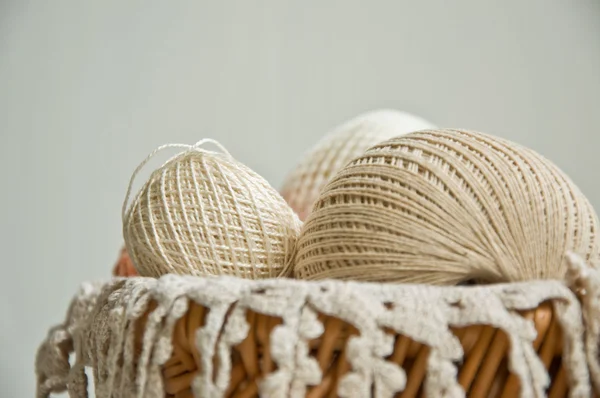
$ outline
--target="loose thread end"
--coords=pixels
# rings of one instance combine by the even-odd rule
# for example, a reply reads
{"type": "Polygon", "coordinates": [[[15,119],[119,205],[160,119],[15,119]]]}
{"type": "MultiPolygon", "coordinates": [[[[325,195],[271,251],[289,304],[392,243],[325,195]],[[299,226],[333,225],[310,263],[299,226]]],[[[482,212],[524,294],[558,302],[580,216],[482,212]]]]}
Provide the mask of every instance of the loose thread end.
{"type": "Polygon", "coordinates": [[[193,145],[173,143],[161,145],[150,153],[135,169],[130,178],[127,191],[123,202],[121,212],[122,221],[124,224],[125,221],[134,181],[137,176],[146,164],[160,152],[166,149],[175,148],[183,149],[183,152],[172,157],[164,163],[161,167],[168,163],[173,159],[183,153],[194,151],[206,151],[200,147],[208,142],[214,145],[228,157],[233,158],[231,154],[226,150],[224,146],[214,139],[206,138],[200,140],[193,145]]]}

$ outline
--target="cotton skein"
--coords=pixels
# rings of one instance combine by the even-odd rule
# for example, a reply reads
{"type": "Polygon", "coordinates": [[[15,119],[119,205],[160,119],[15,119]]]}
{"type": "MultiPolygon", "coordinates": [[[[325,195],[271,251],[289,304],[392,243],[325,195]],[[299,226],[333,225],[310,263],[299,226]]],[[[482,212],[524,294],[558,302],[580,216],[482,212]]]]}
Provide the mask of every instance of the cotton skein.
{"type": "Polygon", "coordinates": [[[123,231],[127,249],[137,271],[142,276],[156,277],[169,273],[203,276],[216,275],[230,275],[242,278],[257,279],[285,276],[290,272],[294,246],[301,226],[301,222],[279,193],[260,176],[230,156],[223,147],[211,140],[204,140],[193,146],[169,145],[160,148],[152,154],[134,172],[123,208],[123,231]],[[134,178],[147,161],[159,151],[169,147],[183,147],[184,151],[168,161],[161,167],[154,171],[127,209],[127,204],[134,178]],[[221,147],[223,153],[209,151],[200,147],[209,142],[221,147]]]}
{"type": "Polygon", "coordinates": [[[475,132],[452,130],[432,130],[416,132],[378,144],[353,160],[336,175],[324,189],[304,226],[298,242],[295,275],[302,279],[338,279],[389,282],[407,282],[452,285],[471,280],[490,283],[563,278],[566,268],[564,256],[570,250],[594,262],[598,259],[599,251],[597,236],[598,218],[589,202],[571,180],[552,163],[533,151],[506,140],[475,132]]]}
{"type": "Polygon", "coordinates": [[[285,179],[281,191],[285,199],[303,220],[306,218],[323,187],[339,170],[355,157],[360,155],[370,147],[382,141],[410,132],[434,127],[431,123],[419,117],[403,112],[384,109],[364,113],[338,126],[328,133],[313,147],[303,155],[300,161],[285,179]]]}

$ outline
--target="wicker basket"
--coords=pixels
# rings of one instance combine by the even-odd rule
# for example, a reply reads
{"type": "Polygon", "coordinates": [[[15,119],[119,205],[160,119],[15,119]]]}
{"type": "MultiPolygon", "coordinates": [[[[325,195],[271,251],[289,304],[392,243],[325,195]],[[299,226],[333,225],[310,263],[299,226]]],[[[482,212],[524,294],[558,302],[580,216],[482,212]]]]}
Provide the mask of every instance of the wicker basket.
{"type": "Polygon", "coordinates": [[[502,285],[440,288],[431,286],[366,284],[334,281],[308,282],[289,280],[248,281],[231,278],[206,279],[168,275],[160,279],[130,277],[94,285],[85,285],[75,298],[64,323],[51,330],[37,354],[38,398],[67,389],[73,397],[86,397],[87,384],[84,367],[94,368],[96,397],[289,397],[375,396],[380,397],[514,397],[518,396],[581,397],[598,396],[599,378],[598,348],[600,275],[589,268],[569,286],[553,281],[502,285]],[[69,363],[69,352],[76,351],[76,363],[69,363]]]}
{"type": "MultiPolygon", "coordinates": [[[[462,328],[452,328],[453,333],[459,338],[466,357],[459,368],[459,381],[469,397],[493,397],[512,398],[518,396],[520,388],[518,378],[509,374],[507,363],[508,339],[504,332],[488,325],[478,325],[462,328]]],[[[276,369],[270,354],[269,336],[274,327],[281,323],[279,319],[250,311],[246,317],[250,327],[249,335],[232,351],[232,367],[231,378],[225,396],[239,398],[258,397],[258,382],[276,369]]],[[[191,383],[201,365],[201,355],[193,344],[197,329],[203,326],[207,311],[204,307],[191,303],[190,308],[184,317],[177,322],[173,336],[173,355],[162,368],[165,390],[168,397],[193,397],[191,383]]],[[[339,379],[351,369],[346,359],[347,342],[350,337],[358,334],[357,328],[334,317],[320,315],[319,319],[326,326],[323,336],[310,342],[311,353],[316,358],[323,373],[323,381],[309,390],[307,398],[335,397],[339,379]]],[[[539,308],[521,313],[523,317],[534,322],[538,335],[533,344],[552,380],[548,395],[551,398],[567,397],[568,388],[566,373],[561,363],[562,340],[560,327],[549,304],[544,302],[539,308]]],[[[429,347],[389,330],[395,341],[394,350],[387,360],[404,367],[408,376],[406,387],[399,397],[424,397],[423,382],[426,371],[425,367],[429,352],[429,347]]]]}

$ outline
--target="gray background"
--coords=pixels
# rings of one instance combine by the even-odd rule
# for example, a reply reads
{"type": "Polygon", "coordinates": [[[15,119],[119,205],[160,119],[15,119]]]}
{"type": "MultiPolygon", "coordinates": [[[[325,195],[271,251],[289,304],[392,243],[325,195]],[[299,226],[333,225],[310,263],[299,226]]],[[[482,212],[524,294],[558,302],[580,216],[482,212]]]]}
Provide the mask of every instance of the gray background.
{"type": "Polygon", "coordinates": [[[366,2],[270,1],[204,2],[198,1],[0,1],[0,113],[2,184],[2,239],[0,396],[23,397],[34,396],[33,354],[49,326],[60,321],[80,281],[108,277],[121,242],[120,209],[128,178],[134,168],[154,147],[167,142],[192,143],[205,136],[219,139],[235,157],[252,167],[277,187],[302,152],[332,127],[364,111],[384,107],[410,111],[442,126],[476,129],[518,141],[546,155],[569,173],[597,208],[600,204],[600,190],[597,179],[600,120],[600,2],[591,0],[413,1],[366,2]]]}

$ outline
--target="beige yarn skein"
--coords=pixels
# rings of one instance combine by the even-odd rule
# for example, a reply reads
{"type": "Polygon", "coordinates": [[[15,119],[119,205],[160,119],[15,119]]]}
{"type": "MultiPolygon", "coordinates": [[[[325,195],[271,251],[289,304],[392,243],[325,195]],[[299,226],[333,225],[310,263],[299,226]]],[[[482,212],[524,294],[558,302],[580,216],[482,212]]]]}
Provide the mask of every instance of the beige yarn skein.
{"type": "Polygon", "coordinates": [[[163,146],[152,153],[134,172],[123,207],[123,231],[127,249],[138,273],[142,276],[156,277],[169,273],[201,276],[216,275],[230,275],[243,278],[258,279],[285,276],[290,273],[294,247],[301,226],[301,222],[277,191],[260,176],[231,157],[223,147],[213,140],[203,140],[193,146],[175,144],[163,146]],[[168,146],[186,149],[154,171],[127,209],[127,205],[135,176],[150,158],[168,146]],[[219,146],[224,153],[212,152],[200,147],[209,142],[219,146]]]}
{"type": "Polygon", "coordinates": [[[303,220],[306,218],[323,187],[338,171],[354,158],[362,154],[370,147],[385,140],[418,130],[434,128],[432,124],[421,118],[407,113],[394,110],[383,109],[364,113],[338,126],[326,135],[313,147],[303,155],[300,161],[285,179],[281,191],[284,198],[303,220]]]}
{"type": "Polygon", "coordinates": [[[503,139],[475,132],[452,130],[433,130],[412,133],[374,146],[343,168],[324,189],[304,226],[297,244],[295,276],[302,279],[321,279],[332,278],[368,281],[425,283],[441,285],[452,285],[471,280],[493,283],[555,278],[562,279],[566,272],[564,258],[568,251],[573,251],[592,261],[598,260],[598,218],[589,202],[571,180],[552,163],[533,151],[503,139]]]}

